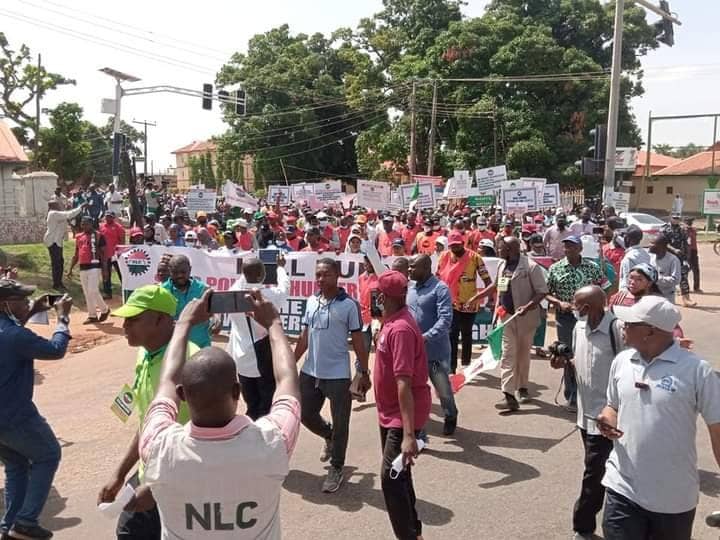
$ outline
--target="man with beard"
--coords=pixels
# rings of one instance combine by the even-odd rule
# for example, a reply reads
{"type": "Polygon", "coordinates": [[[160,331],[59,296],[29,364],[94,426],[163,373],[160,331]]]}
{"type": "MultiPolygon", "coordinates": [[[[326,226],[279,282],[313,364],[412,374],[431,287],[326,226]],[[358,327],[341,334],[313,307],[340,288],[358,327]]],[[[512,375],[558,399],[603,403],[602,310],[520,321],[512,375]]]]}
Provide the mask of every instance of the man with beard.
{"type": "Polygon", "coordinates": [[[563,213],[558,213],[555,220],[555,225],[549,227],[544,234],[543,239],[546,254],[556,261],[564,258],[564,250],[563,243],[565,239],[572,235],[572,232],[566,227],[567,223],[567,216],[563,213]]]}

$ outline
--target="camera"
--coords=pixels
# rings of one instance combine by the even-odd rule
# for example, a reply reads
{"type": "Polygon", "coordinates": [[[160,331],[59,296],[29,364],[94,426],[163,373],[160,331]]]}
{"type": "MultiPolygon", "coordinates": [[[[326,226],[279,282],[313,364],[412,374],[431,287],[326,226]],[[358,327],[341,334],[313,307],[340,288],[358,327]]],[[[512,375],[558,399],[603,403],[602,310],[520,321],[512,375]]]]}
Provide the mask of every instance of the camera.
{"type": "Polygon", "coordinates": [[[550,353],[550,364],[553,369],[562,369],[573,355],[572,349],[567,344],[557,341],[556,341],[547,346],[550,353]]]}

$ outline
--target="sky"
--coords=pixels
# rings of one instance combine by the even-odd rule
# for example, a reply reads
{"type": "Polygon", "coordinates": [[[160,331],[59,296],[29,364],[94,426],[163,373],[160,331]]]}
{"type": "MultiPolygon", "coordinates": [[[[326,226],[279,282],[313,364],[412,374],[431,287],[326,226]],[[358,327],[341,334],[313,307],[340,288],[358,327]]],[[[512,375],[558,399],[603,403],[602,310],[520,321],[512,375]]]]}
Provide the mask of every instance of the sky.
{"type": "MultiPolygon", "coordinates": [[[[176,1],[125,0],[121,3],[101,0],[3,0],[0,6],[0,27],[12,45],[28,44],[33,54],[41,53],[46,69],[76,80],[77,84],[50,93],[42,102],[42,108],[51,108],[63,101],[76,101],[84,108],[86,119],[103,125],[109,117],[100,112],[101,98],[114,98],[114,80],[97,70],[107,66],[138,77],[142,80],[127,86],[169,85],[201,90],[203,83],[212,82],[216,72],[234,51],[246,51],[248,39],[287,22],[293,33],[329,32],[344,26],[354,27],[362,17],[370,16],[381,9],[381,0],[355,0],[351,2],[332,0],[273,0],[232,2],[228,0],[176,1]]],[[[720,113],[716,97],[720,74],[720,64],[713,53],[720,3],[713,0],[672,0],[671,4],[684,25],[676,27],[674,48],[663,46],[643,59],[646,94],[631,103],[645,138],[649,111],[656,115],[720,113]]],[[[123,98],[121,116],[126,122],[145,120],[155,122],[158,127],[150,127],[148,137],[148,170],[152,166],[156,172],[174,164],[173,150],[197,140],[203,140],[226,130],[217,106],[211,111],[202,110],[199,98],[163,93],[123,98]]],[[[712,141],[712,119],[686,121],[656,122],[653,127],[653,143],[710,145],[712,141]]],[[[482,15],[487,0],[469,0],[463,11],[468,18],[482,15]]]]}

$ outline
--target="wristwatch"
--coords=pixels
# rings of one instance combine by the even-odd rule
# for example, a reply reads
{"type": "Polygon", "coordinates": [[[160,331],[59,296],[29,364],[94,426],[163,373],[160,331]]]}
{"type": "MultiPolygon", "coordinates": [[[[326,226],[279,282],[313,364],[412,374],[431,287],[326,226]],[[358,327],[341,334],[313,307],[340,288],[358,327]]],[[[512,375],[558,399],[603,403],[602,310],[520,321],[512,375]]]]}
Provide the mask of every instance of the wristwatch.
{"type": "Polygon", "coordinates": [[[363,369],[358,361],[355,364],[355,370],[357,374],[364,375],[370,375],[370,369],[363,369]]]}
{"type": "Polygon", "coordinates": [[[69,325],[70,321],[69,317],[67,315],[63,315],[58,317],[58,322],[67,325],[69,325]]]}

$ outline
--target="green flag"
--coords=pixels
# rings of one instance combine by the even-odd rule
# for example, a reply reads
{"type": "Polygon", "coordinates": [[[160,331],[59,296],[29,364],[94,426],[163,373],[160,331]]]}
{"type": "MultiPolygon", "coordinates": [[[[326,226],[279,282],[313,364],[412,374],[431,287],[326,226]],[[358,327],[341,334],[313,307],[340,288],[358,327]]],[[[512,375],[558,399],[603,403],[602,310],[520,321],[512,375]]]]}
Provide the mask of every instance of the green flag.
{"type": "Polygon", "coordinates": [[[415,182],[415,186],[410,198],[413,202],[419,198],[420,194],[419,182],[415,182]]]}
{"type": "Polygon", "coordinates": [[[503,331],[504,325],[501,323],[497,323],[499,324],[488,333],[486,338],[493,356],[497,360],[501,359],[502,351],[502,347],[503,331]]]}

